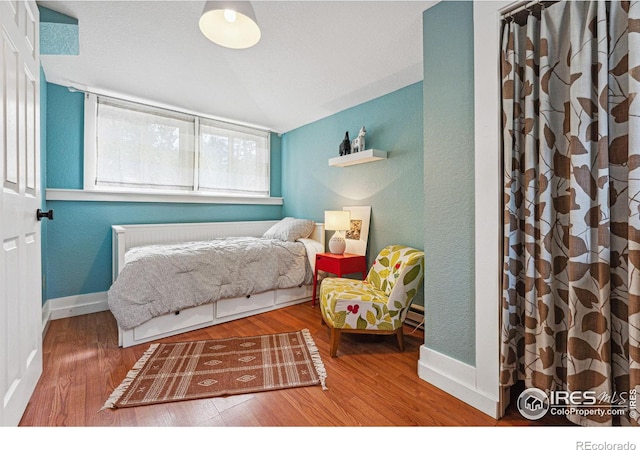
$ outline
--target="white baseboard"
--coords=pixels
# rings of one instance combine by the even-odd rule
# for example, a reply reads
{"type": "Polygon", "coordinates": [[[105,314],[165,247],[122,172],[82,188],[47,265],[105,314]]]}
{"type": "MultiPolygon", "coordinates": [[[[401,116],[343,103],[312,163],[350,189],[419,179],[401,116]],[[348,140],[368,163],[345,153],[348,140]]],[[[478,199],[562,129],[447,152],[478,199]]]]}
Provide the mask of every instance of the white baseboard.
{"type": "Polygon", "coordinates": [[[43,341],[46,334],[49,325],[51,313],[50,310],[50,305],[48,300],[43,306],[42,309],[42,333],[43,341]]]}
{"type": "Polygon", "coordinates": [[[48,300],[43,307],[43,319],[54,320],[82,315],[87,314],[104,311],[108,310],[107,297],[107,291],[99,292],[52,299],[48,300]]]}
{"type": "Polygon", "coordinates": [[[476,368],[428,348],[423,345],[420,349],[420,358],[418,362],[418,376],[422,379],[495,419],[499,419],[499,400],[490,397],[476,389],[476,368]]]}

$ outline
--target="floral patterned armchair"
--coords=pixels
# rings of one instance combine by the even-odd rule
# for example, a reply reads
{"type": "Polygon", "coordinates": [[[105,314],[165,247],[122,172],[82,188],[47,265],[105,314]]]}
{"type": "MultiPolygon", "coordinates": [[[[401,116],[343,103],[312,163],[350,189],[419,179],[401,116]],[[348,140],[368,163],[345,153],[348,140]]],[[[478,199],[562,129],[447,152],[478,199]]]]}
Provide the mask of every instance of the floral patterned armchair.
{"type": "Polygon", "coordinates": [[[396,335],[400,351],[404,351],[403,323],[422,280],[424,272],[424,253],[411,247],[396,245],[392,245],[384,248],[379,254],[364,281],[344,278],[325,278],[322,282],[320,290],[320,307],[324,321],[331,329],[330,355],[335,358],[341,333],[355,333],[396,335]]]}

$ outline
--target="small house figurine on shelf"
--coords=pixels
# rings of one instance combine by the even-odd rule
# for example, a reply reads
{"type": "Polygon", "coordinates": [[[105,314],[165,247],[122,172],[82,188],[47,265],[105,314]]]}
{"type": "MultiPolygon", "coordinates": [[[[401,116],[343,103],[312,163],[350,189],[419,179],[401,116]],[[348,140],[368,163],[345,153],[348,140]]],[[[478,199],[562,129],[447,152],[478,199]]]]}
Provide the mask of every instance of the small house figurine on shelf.
{"type": "Polygon", "coordinates": [[[357,138],[352,141],[351,146],[351,150],[353,153],[358,152],[365,151],[365,137],[366,131],[364,125],[360,130],[357,138]]]}
{"type": "Polygon", "coordinates": [[[347,131],[343,140],[340,145],[339,150],[339,155],[342,156],[347,155],[351,153],[351,145],[348,131],[347,131]]]}

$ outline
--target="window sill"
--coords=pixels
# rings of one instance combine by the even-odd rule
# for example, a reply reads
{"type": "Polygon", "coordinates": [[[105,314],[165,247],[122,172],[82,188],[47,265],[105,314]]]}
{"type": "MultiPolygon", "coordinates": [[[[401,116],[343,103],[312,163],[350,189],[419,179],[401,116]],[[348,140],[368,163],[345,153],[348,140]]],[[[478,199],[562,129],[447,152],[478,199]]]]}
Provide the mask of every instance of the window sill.
{"type": "Polygon", "coordinates": [[[110,202],[142,202],[165,203],[189,203],[212,204],[243,204],[266,205],[282,205],[284,200],[280,197],[263,197],[221,196],[202,194],[164,193],[152,193],[122,192],[91,190],[69,189],[46,189],[46,200],[69,201],[110,202]]]}

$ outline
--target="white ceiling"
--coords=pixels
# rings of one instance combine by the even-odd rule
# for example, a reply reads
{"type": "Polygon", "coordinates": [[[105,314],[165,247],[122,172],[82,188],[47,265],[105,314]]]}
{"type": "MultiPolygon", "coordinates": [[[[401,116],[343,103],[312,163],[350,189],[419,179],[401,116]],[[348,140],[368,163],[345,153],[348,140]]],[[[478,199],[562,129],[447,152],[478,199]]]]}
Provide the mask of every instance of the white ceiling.
{"type": "Polygon", "coordinates": [[[263,37],[255,47],[243,50],[228,50],[209,41],[200,33],[197,23],[205,1],[38,1],[39,5],[78,19],[80,50],[79,56],[42,56],[42,63],[47,80],[52,83],[148,101],[194,112],[285,132],[422,80],[422,12],[437,2],[431,1],[252,1],[263,37]]]}

